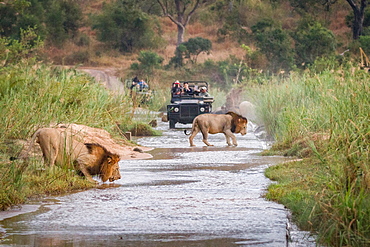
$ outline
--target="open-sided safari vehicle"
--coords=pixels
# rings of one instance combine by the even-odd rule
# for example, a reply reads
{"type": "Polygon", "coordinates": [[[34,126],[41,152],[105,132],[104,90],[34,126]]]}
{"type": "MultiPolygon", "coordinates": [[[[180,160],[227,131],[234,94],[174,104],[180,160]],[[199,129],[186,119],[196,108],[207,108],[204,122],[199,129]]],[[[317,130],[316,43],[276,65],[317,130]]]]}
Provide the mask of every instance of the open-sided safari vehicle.
{"type": "Polygon", "coordinates": [[[130,94],[132,99],[135,103],[139,105],[142,104],[149,104],[150,102],[153,98],[154,92],[150,87],[149,83],[145,82],[144,80],[140,80],[136,77],[132,79],[126,79],[125,81],[126,87],[130,90],[130,94]]]}
{"type": "Polygon", "coordinates": [[[192,123],[195,117],[201,114],[208,113],[212,112],[212,104],[214,100],[212,96],[202,95],[201,88],[205,88],[207,92],[209,88],[208,82],[204,81],[177,81],[172,83],[171,92],[171,103],[167,107],[167,115],[169,123],[169,128],[175,128],[175,123],[180,123],[185,124],[192,123]],[[185,93],[184,90],[179,90],[173,89],[179,86],[184,89],[184,84],[188,84],[188,85],[192,92],[188,93],[185,93]]]}

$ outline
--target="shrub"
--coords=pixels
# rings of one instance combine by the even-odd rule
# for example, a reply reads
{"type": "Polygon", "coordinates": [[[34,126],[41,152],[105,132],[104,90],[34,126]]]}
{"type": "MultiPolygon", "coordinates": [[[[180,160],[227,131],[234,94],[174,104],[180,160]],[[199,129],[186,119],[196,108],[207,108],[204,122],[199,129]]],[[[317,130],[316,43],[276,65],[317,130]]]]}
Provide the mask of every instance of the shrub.
{"type": "Polygon", "coordinates": [[[175,52],[175,56],[171,58],[170,63],[169,61],[169,66],[180,67],[184,66],[184,59],[188,59],[194,65],[197,61],[197,57],[203,52],[209,55],[212,48],[212,44],[210,40],[199,37],[195,37],[197,38],[190,38],[188,41],[181,44],[176,48],[175,52]]]}
{"type": "Polygon", "coordinates": [[[312,64],[317,58],[322,57],[328,57],[334,55],[336,48],[336,40],[334,35],[331,31],[324,27],[318,22],[307,22],[309,21],[300,23],[297,29],[292,35],[295,40],[295,49],[297,58],[296,61],[297,64],[306,64],[304,65],[312,64]]]}
{"type": "Polygon", "coordinates": [[[361,47],[364,51],[366,54],[370,54],[370,35],[366,36],[360,36],[359,41],[361,47]]]}
{"type": "Polygon", "coordinates": [[[65,64],[73,65],[81,63],[81,64],[89,62],[90,58],[90,54],[89,51],[85,50],[80,50],[78,51],[73,53],[66,57],[64,61],[65,64]]]}
{"type": "Polygon", "coordinates": [[[135,9],[134,6],[128,6],[126,2],[117,1],[110,4],[104,4],[102,14],[96,16],[94,19],[93,29],[97,30],[98,39],[103,42],[105,42],[122,51],[131,52],[135,49],[146,48],[155,48],[159,45],[157,32],[160,28],[152,17],[138,9],[135,9]]]}
{"type": "Polygon", "coordinates": [[[15,64],[23,60],[36,59],[39,53],[41,48],[43,47],[43,43],[32,28],[25,30],[21,30],[21,36],[20,40],[16,40],[7,38],[0,38],[0,61],[2,66],[6,66],[11,64],[15,64]]]}
{"type": "Polygon", "coordinates": [[[212,44],[210,40],[199,37],[195,37],[197,38],[191,38],[186,42],[185,42],[182,44],[186,47],[185,56],[185,57],[191,60],[193,64],[197,62],[197,58],[200,53],[205,53],[209,55],[212,48],[212,44]]]}
{"type": "Polygon", "coordinates": [[[164,60],[163,58],[156,53],[151,51],[140,51],[138,58],[137,58],[140,63],[139,65],[139,69],[143,70],[146,73],[151,73],[156,69],[160,68],[162,63],[164,60]]]}
{"type": "Polygon", "coordinates": [[[280,27],[275,27],[275,26],[272,20],[263,20],[254,25],[252,29],[255,39],[260,50],[267,58],[270,63],[270,69],[274,72],[278,72],[281,70],[290,71],[294,64],[293,50],[291,46],[291,42],[290,37],[287,32],[280,27]]]}

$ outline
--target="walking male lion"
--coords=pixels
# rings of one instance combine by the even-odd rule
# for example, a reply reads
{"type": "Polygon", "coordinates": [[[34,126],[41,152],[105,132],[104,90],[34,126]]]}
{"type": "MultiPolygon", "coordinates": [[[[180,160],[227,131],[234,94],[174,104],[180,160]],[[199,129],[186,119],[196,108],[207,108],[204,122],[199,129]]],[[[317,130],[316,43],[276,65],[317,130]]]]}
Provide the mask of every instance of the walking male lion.
{"type": "Polygon", "coordinates": [[[95,143],[84,143],[81,137],[72,133],[72,132],[62,128],[42,128],[37,130],[33,136],[31,142],[31,148],[35,141],[40,144],[45,164],[49,166],[58,165],[73,164],[74,168],[82,173],[90,182],[97,183],[92,177],[92,175],[99,175],[99,176],[103,182],[108,180],[112,182],[121,178],[118,163],[120,159],[118,155],[110,152],[105,148],[99,144],[95,143]]]}
{"type": "MultiPolygon", "coordinates": [[[[208,133],[213,134],[220,133],[224,133],[228,145],[231,146],[230,137],[232,140],[234,146],[237,146],[236,136],[232,133],[240,133],[244,136],[247,132],[246,127],[248,120],[235,112],[229,112],[225,114],[202,114],[197,116],[193,121],[192,130],[191,134],[189,138],[190,146],[195,146],[193,140],[197,133],[201,131],[203,138],[203,142],[208,146],[213,146],[208,141],[208,133]]],[[[184,133],[188,135],[185,129],[184,133]]]]}

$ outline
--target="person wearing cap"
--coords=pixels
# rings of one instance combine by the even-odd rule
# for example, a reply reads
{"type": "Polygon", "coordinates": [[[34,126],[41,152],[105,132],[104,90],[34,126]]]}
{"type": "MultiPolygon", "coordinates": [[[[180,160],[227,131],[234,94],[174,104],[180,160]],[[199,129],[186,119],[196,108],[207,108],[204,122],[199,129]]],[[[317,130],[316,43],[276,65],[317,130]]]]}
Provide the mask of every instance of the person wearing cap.
{"type": "Polygon", "coordinates": [[[175,95],[180,95],[182,91],[182,88],[180,83],[177,79],[173,84],[172,90],[172,94],[175,95]]]}
{"type": "Polygon", "coordinates": [[[204,97],[210,97],[210,95],[207,91],[207,88],[205,87],[201,87],[200,90],[199,96],[204,97]]]}

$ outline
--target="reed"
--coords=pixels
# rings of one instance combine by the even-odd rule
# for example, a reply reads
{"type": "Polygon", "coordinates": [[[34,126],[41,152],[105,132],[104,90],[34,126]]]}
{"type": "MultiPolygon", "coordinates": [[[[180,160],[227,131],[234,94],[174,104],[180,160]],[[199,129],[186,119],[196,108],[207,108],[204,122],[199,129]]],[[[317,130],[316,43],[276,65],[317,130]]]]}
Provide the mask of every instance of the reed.
{"type": "Polygon", "coordinates": [[[369,73],[355,68],[348,64],[334,70],[332,69],[317,73],[310,71],[303,74],[294,74],[283,80],[271,80],[264,86],[255,89],[255,101],[259,107],[259,112],[269,132],[276,138],[276,149],[297,147],[311,150],[305,154],[309,158],[297,164],[282,165],[268,169],[265,173],[270,177],[282,182],[277,185],[272,185],[267,196],[288,205],[297,217],[301,217],[303,212],[310,211],[300,221],[301,227],[309,228],[318,232],[318,239],[324,243],[333,246],[366,246],[370,244],[370,210],[368,206],[370,202],[370,124],[369,73]],[[304,169],[305,178],[296,183],[296,173],[298,169],[304,169]],[[289,175],[281,175],[282,171],[290,171],[289,175]],[[292,195],[303,195],[293,199],[292,195]],[[300,205],[296,210],[295,205],[300,205]]]}

